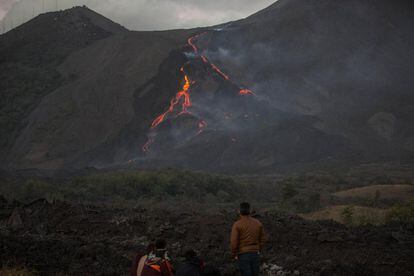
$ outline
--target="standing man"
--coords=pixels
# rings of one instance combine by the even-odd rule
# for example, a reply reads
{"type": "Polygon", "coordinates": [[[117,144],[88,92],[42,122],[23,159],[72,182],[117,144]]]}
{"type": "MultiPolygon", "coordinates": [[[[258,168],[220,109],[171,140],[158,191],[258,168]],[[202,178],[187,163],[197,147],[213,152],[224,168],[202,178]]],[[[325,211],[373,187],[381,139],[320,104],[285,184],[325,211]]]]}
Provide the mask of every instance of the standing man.
{"type": "Polygon", "coordinates": [[[246,202],[240,204],[240,211],[239,209],[240,219],[236,222],[235,222],[232,228],[231,239],[231,249],[233,257],[238,261],[239,268],[242,276],[258,276],[260,273],[260,258],[259,254],[263,247],[266,239],[262,223],[256,219],[250,216],[251,211],[250,204],[246,202]]]}

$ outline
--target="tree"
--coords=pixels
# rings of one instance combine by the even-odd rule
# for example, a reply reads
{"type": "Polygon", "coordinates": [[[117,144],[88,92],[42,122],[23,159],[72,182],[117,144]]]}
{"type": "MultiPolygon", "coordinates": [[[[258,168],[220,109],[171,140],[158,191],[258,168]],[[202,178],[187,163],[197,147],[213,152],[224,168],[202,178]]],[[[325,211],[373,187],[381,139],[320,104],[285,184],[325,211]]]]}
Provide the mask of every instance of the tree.
{"type": "Polygon", "coordinates": [[[381,199],[381,194],[379,190],[376,190],[374,200],[373,204],[374,202],[374,207],[377,207],[379,205],[380,197],[381,199]]]}
{"type": "Polygon", "coordinates": [[[353,220],[354,210],[353,206],[347,206],[342,210],[341,215],[343,220],[345,224],[349,225],[353,223],[353,220]]]}
{"type": "Polygon", "coordinates": [[[287,184],[282,188],[283,201],[286,201],[292,198],[298,194],[299,192],[294,188],[292,184],[287,184]]]}

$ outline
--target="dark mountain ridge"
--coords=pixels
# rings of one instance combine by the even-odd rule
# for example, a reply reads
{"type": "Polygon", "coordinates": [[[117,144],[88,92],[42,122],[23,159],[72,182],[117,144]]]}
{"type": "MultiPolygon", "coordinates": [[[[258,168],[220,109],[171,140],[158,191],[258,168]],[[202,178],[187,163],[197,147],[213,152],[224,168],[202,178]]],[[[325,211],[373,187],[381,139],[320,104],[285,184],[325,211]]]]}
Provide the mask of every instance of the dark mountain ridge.
{"type": "Polygon", "coordinates": [[[0,137],[0,150],[1,156],[0,160],[4,161],[8,150],[13,146],[18,135],[27,124],[26,119],[37,105],[41,102],[42,98],[70,80],[73,76],[64,77],[57,68],[65,59],[73,53],[97,41],[119,33],[126,32],[126,29],[84,7],[78,7],[60,12],[43,14],[10,32],[0,36],[0,76],[2,80],[0,87],[1,94],[0,107],[0,124],[2,131],[0,137]]]}
{"type": "MultiPolygon", "coordinates": [[[[396,161],[411,162],[414,158],[414,101],[411,91],[413,87],[414,38],[412,32],[414,9],[412,3],[406,0],[314,1],[280,0],[268,8],[243,20],[201,30],[182,30],[159,32],[130,32],[85,8],[63,11],[74,16],[61,24],[75,28],[80,17],[99,29],[82,38],[73,33],[56,32],[62,37],[53,37],[55,43],[50,45],[50,51],[65,52],[60,56],[46,55],[61,79],[47,89],[42,88],[30,108],[23,108],[22,115],[12,117],[21,127],[9,126],[7,142],[2,148],[2,167],[9,169],[39,168],[44,169],[78,168],[92,166],[177,167],[239,172],[256,171],[266,172],[285,166],[300,166],[308,164],[381,162],[396,161]],[[151,127],[159,116],[171,108],[171,99],[177,99],[177,104],[157,127],[151,127]],[[187,95],[192,104],[182,112],[178,111],[187,95]],[[67,40],[76,44],[71,50],[65,51],[67,40]],[[185,76],[189,78],[190,89],[185,91],[185,76]]],[[[0,47],[1,56],[14,57],[13,63],[23,64],[43,56],[30,48],[14,52],[11,47],[0,47]]],[[[19,28],[44,30],[44,34],[36,37],[48,37],[53,24],[40,25],[42,16],[19,28]]],[[[19,45],[12,37],[19,33],[17,29],[0,37],[0,45],[19,45]]],[[[6,95],[15,95],[9,84],[1,90],[6,95]]],[[[12,80],[28,78],[10,74],[12,80]]],[[[44,15],[53,19],[60,13],[44,15]]],[[[37,41],[34,37],[24,36],[29,41],[37,41]]],[[[17,106],[8,104],[9,110],[17,106]]]]}

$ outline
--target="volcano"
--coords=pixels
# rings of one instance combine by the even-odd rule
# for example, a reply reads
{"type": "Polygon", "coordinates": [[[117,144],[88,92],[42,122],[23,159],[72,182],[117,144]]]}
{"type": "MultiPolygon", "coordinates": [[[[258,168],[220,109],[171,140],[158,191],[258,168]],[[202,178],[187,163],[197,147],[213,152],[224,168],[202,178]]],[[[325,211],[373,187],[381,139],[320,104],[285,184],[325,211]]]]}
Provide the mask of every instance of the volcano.
{"type": "Polygon", "coordinates": [[[1,104],[2,125],[7,126],[7,131],[2,133],[1,166],[6,169],[54,169],[87,167],[130,166],[142,168],[163,167],[176,167],[229,172],[269,172],[284,167],[298,167],[380,162],[412,162],[414,158],[414,97],[411,92],[414,86],[412,63],[414,59],[414,5],[408,0],[319,1],[280,0],[271,6],[245,19],[207,28],[158,32],[139,32],[129,31],[83,7],[39,16],[18,28],[0,36],[0,67],[5,68],[24,68],[25,74],[7,75],[7,85],[2,85],[2,93],[10,99],[1,104]],[[37,41],[53,41],[48,50],[55,55],[47,55],[37,41]],[[30,51],[19,50],[24,41],[30,51]],[[22,79],[30,89],[19,86],[22,79]],[[38,30],[37,36],[28,36],[34,30],[38,30]],[[25,93],[36,86],[36,93],[25,93]],[[33,73],[43,77],[28,78],[33,73]]]}

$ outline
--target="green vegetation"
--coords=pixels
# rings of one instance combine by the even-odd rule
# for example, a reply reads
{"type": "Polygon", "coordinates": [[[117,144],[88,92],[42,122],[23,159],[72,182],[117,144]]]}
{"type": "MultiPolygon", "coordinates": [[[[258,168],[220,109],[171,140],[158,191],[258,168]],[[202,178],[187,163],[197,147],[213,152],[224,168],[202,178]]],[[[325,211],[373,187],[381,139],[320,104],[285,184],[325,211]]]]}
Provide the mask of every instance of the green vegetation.
{"type": "Polygon", "coordinates": [[[353,206],[347,206],[342,210],[341,215],[343,220],[345,224],[351,225],[353,222],[354,210],[353,206]]]}
{"type": "MultiPolygon", "coordinates": [[[[149,203],[194,203],[209,206],[219,207],[228,204],[234,206],[241,201],[251,201],[255,207],[287,213],[301,213],[305,218],[319,220],[330,219],[350,225],[379,224],[395,221],[408,221],[410,217],[410,210],[400,197],[409,198],[409,193],[399,191],[408,191],[407,185],[367,186],[357,190],[352,188],[358,187],[356,182],[361,181],[359,177],[351,176],[336,176],[339,180],[335,181],[334,175],[324,174],[307,174],[287,177],[269,176],[228,176],[169,169],[171,170],[96,172],[91,174],[66,180],[43,178],[20,178],[12,177],[0,179],[0,195],[6,197],[9,201],[15,199],[19,201],[28,202],[41,198],[45,198],[49,201],[58,200],[82,203],[103,204],[109,204],[126,207],[149,203]],[[338,197],[338,183],[347,189],[341,192],[347,195],[349,191],[358,195],[363,194],[364,198],[345,197],[338,197]],[[388,212],[391,207],[393,210],[386,220],[388,212]]],[[[390,177],[381,180],[373,175],[368,181],[375,178],[381,184],[390,177]]],[[[404,182],[410,185],[413,181],[409,179],[404,182]]],[[[398,177],[393,183],[401,183],[398,177]]]]}
{"type": "Polygon", "coordinates": [[[339,223],[345,224],[349,226],[372,225],[382,225],[386,223],[386,218],[388,211],[387,209],[383,209],[350,205],[333,205],[317,211],[299,215],[305,219],[314,220],[333,220],[339,223]]]}
{"type": "Polygon", "coordinates": [[[22,268],[13,268],[5,267],[0,269],[0,275],[3,276],[27,276],[36,275],[36,273],[22,268]]]}
{"type": "Polygon", "coordinates": [[[414,224],[414,200],[406,204],[398,204],[392,207],[389,212],[387,218],[387,222],[390,222],[388,223],[394,222],[402,224],[414,224]]]}
{"type": "Polygon", "coordinates": [[[0,184],[0,194],[2,194],[7,198],[28,202],[40,198],[45,198],[50,201],[57,200],[65,200],[79,202],[108,203],[131,203],[143,200],[149,200],[162,201],[170,199],[181,199],[197,201],[222,202],[228,202],[240,199],[243,193],[243,185],[237,185],[232,178],[223,176],[198,173],[186,171],[165,170],[161,171],[139,171],[117,172],[99,173],[76,178],[66,183],[55,183],[48,181],[36,179],[30,179],[26,180],[21,184],[10,182],[0,184]]]}

